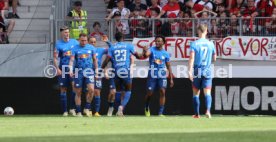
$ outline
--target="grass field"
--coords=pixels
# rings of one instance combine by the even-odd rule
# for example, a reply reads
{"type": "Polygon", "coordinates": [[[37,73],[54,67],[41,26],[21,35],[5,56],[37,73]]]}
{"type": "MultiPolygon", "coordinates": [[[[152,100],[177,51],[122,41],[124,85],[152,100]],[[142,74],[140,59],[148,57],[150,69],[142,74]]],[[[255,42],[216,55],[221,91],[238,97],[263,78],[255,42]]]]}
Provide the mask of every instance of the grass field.
{"type": "Polygon", "coordinates": [[[72,142],[74,141],[87,142],[95,141],[100,142],[114,141],[142,142],[147,141],[168,142],[176,142],[180,141],[191,142],[197,142],[201,141],[212,142],[235,142],[239,141],[248,142],[267,142],[269,141],[274,142],[276,137],[276,117],[266,116],[259,117],[255,116],[215,116],[211,119],[202,118],[198,119],[194,119],[189,116],[178,116],[156,117],[131,116],[121,117],[105,117],[97,118],[93,117],[89,118],[85,117],[81,118],[72,117],[46,116],[39,115],[35,116],[27,116],[13,116],[12,117],[0,116],[0,142],[72,142]]]}

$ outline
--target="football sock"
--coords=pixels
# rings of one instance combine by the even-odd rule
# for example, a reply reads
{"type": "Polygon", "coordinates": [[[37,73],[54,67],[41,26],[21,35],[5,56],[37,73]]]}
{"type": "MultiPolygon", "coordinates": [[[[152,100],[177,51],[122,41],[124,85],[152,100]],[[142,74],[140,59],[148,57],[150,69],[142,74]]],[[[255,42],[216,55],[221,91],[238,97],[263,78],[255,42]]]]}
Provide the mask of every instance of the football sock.
{"type": "Polygon", "coordinates": [[[115,97],[115,107],[118,107],[121,103],[121,92],[116,92],[115,97]]]}
{"type": "Polygon", "coordinates": [[[114,102],[108,102],[109,106],[110,107],[114,107],[114,102]]]}
{"type": "Polygon", "coordinates": [[[95,96],[95,111],[98,112],[99,112],[100,108],[100,105],[101,101],[100,96],[95,96]]]}
{"type": "Polygon", "coordinates": [[[81,106],[80,105],[76,105],[76,111],[77,113],[81,112],[81,106]]]}
{"type": "Polygon", "coordinates": [[[126,91],[125,94],[123,101],[122,100],[121,104],[124,108],[127,104],[131,96],[131,91],[126,91]]]}
{"type": "Polygon", "coordinates": [[[76,95],[74,91],[71,93],[70,104],[70,109],[75,109],[75,95],[76,95]]]}
{"type": "Polygon", "coordinates": [[[67,112],[67,97],[66,92],[60,94],[60,99],[63,112],[67,112]]]}
{"type": "Polygon", "coordinates": [[[198,95],[194,96],[196,95],[193,96],[193,101],[194,111],[195,115],[199,115],[200,102],[199,97],[198,95]]]}
{"type": "Polygon", "coordinates": [[[160,105],[159,112],[159,113],[157,114],[162,115],[164,110],[164,105],[160,105]]]}
{"type": "Polygon", "coordinates": [[[212,98],[210,93],[207,93],[205,96],[205,102],[207,111],[211,112],[210,111],[212,102],[212,98]]]}
{"type": "Polygon", "coordinates": [[[91,110],[91,103],[87,102],[86,101],[85,109],[91,110]]]}

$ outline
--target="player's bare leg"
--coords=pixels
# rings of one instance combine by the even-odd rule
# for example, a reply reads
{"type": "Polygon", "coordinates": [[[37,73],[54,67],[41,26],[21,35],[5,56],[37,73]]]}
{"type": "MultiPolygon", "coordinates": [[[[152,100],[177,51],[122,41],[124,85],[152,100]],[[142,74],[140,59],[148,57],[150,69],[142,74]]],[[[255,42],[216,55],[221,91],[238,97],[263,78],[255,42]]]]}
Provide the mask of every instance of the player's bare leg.
{"type": "Polygon", "coordinates": [[[200,99],[199,101],[200,90],[194,87],[193,88],[193,97],[194,111],[195,115],[194,113],[193,118],[200,118],[199,107],[200,109],[200,99]]]}
{"type": "Polygon", "coordinates": [[[84,110],[84,114],[89,117],[93,116],[92,115],[91,107],[91,103],[93,99],[94,91],[94,84],[90,83],[91,84],[87,84],[87,91],[88,91],[86,95],[86,105],[84,110]]]}
{"type": "Polygon", "coordinates": [[[150,115],[150,110],[149,105],[152,94],[153,96],[153,91],[149,90],[147,90],[147,93],[145,97],[145,116],[149,117],[150,115]]]}
{"type": "Polygon", "coordinates": [[[205,99],[206,107],[207,111],[206,109],[206,118],[211,118],[211,112],[210,112],[212,100],[211,93],[211,88],[205,88],[203,89],[204,91],[205,99]]]}
{"type": "Polygon", "coordinates": [[[114,105],[113,107],[115,98],[116,89],[110,89],[110,91],[108,95],[108,99],[109,105],[107,116],[112,116],[114,109],[114,105]]]}
{"type": "MultiPolygon", "coordinates": [[[[118,108],[117,115],[120,116],[124,116],[123,111],[128,102],[130,98],[131,94],[132,83],[129,83],[125,85],[125,92],[121,94],[121,104],[118,108]]],[[[120,84],[116,84],[116,86],[118,89],[116,89],[121,91],[120,84]]]]}

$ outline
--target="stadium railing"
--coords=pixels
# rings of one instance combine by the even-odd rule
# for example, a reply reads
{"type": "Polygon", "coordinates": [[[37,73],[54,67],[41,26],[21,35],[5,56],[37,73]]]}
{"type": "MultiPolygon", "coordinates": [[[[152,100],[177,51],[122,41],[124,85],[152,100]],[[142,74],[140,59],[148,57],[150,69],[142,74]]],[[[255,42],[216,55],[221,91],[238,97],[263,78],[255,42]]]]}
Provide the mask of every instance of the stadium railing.
{"type": "MultiPolygon", "coordinates": [[[[103,31],[107,31],[106,35],[107,34],[111,40],[115,40],[111,37],[117,32],[123,32],[126,40],[131,40],[134,38],[142,38],[153,37],[157,35],[161,34],[167,37],[184,37],[193,37],[197,36],[196,28],[198,24],[202,23],[207,24],[209,28],[208,33],[208,37],[214,39],[220,39],[229,36],[276,36],[276,18],[266,17],[257,17],[253,19],[243,18],[210,18],[206,19],[200,18],[173,18],[151,19],[112,19],[108,21],[104,19],[87,19],[89,33],[93,32],[92,24],[96,21],[100,22],[102,25],[108,22],[108,30],[102,29],[103,31]]],[[[68,25],[70,28],[70,22],[75,20],[60,19],[54,18],[53,22],[54,40],[58,39],[59,35],[58,28],[64,25],[68,25]]]]}

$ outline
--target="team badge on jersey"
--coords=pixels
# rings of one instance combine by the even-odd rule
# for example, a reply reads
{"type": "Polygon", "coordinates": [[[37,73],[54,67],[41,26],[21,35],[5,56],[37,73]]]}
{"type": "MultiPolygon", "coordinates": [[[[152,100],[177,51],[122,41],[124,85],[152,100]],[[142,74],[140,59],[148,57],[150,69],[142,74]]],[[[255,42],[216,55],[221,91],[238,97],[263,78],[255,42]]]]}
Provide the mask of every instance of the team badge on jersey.
{"type": "Polygon", "coordinates": [[[162,64],[162,60],[158,59],[157,58],[154,62],[159,65],[162,64]]]}
{"type": "Polygon", "coordinates": [[[87,54],[82,54],[78,56],[80,57],[79,58],[85,59],[83,58],[88,58],[89,55],[87,54]]]}
{"type": "Polygon", "coordinates": [[[65,51],[63,55],[66,56],[71,56],[72,55],[71,51],[66,51],[66,53],[65,51]]]}

